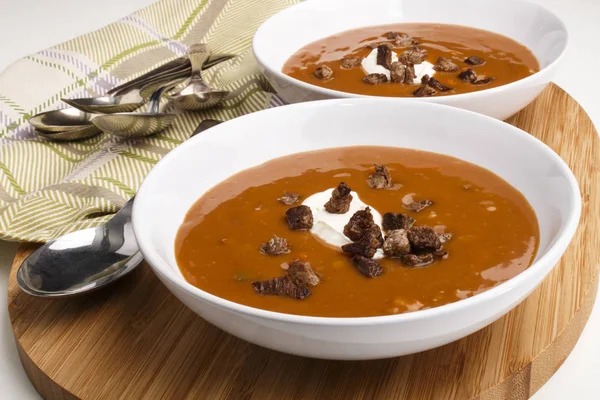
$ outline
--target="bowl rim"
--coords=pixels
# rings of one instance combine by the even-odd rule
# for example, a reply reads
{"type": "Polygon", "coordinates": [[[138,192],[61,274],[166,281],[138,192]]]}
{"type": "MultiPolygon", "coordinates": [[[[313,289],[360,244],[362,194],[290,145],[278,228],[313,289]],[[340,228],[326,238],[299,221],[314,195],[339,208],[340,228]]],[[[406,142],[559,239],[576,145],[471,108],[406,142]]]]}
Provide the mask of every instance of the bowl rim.
{"type": "MultiPolygon", "coordinates": [[[[581,211],[581,193],[577,180],[564,160],[545,143],[516,127],[491,117],[471,111],[446,105],[422,102],[418,103],[406,101],[406,107],[418,107],[431,108],[459,114],[468,114],[469,118],[486,120],[488,124],[502,126],[504,130],[529,142],[553,161],[563,177],[567,178],[572,206],[556,237],[537,261],[533,262],[527,269],[514,277],[484,292],[468,298],[428,309],[400,314],[363,317],[322,317],[283,313],[256,308],[219,297],[192,285],[182,276],[175,277],[175,272],[164,273],[173,267],[179,271],[179,265],[173,266],[162,258],[154,248],[150,235],[151,229],[139,229],[145,222],[153,218],[145,218],[140,209],[140,203],[146,197],[152,197],[147,193],[149,185],[157,171],[162,168],[168,168],[169,162],[207,135],[224,135],[220,132],[227,128],[228,123],[223,123],[196,137],[189,139],[163,157],[148,174],[140,186],[133,207],[132,215],[133,229],[141,252],[155,274],[186,293],[215,307],[239,314],[273,321],[286,322],[302,325],[343,326],[361,326],[384,325],[431,319],[493,299],[516,289],[540,272],[547,265],[560,258],[570,243],[578,227],[581,211]]],[[[380,98],[343,98],[306,102],[280,107],[276,107],[258,112],[244,115],[234,120],[268,117],[271,113],[288,113],[294,110],[316,108],[346,104],[360,106],[379,103],[385,106],[387,102],[380,98]]],[[[531,291],[544,279],[536,279],[536,284],[531,291]]]]}
{"type": "MultiPolygon", "coordinates": [[[[308,91],[313,91],[325,96],[332,98],[383,98],[389,101],[397,101],[400,99],[407,99],[411,101],[419,101],[435,103],[443,103],[453,101],[448,99],[454,99],[475,100],[480,97],[490,95],[519,86],[528,84],[536,79],[544,72],[556,67],[562,60],[569,45],[570,37],[567,27],[563,20],[559,18],[555,12],[532,0],[506,0],[503,2],[524,3],[537,7],[545,12],[555,19],[561,28],[565,35],[565,40],[564,45],[556,58],[550,63],[533,74],[515,81],[493,88],[478,90],[473,92],[454,94],[438,97],[393,97],[357,94],[325,88],[311,84],[289,76],[269,65],[257,49],[260,45],[259,41],[264,34],[265,26],[281,16],[296,12],[295,10],[309,7],[314,3],[325,1],[340,1],[338,0],[305,0],[300,3],[294,5],[280,11],[270,17],[261,24],[254,35],[252,42],[252,51],[257,62],[277,78],[284,81],[289,84],[294,85],[308,91]]],[[[515,41],[512,37],[504,35],[515,41]]],[[[360,27],[348,29],[359,29],[360,27]]],[[[461,25],[469,27],[468,25],[461,25]]]]}

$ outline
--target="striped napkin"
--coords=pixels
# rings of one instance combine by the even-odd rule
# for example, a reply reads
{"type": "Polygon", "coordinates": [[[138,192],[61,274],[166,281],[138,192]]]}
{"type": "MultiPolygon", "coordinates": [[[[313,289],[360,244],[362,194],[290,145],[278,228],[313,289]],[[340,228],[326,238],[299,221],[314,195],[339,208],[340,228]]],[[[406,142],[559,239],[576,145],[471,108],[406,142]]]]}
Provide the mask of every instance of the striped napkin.
{"type": "Polygon", "coordinates": [[[251,51],[252,36],[259,25],[271,15],[297,2],[297,0],[163,0],[102,29],[27,57],[11,65],[0,77],[0,239],[43,242],[73,231],[96,226],[108,220],[136,191],[150,169],[167,153],[189,137],[201,120],[208,118],[227,120],[248,113],[283,104],[260,73],[251,51]],[[231,90],[232,94],[220,109],[180,114],[170,128],[152,137],[130,140],[101,135],[79,142],[57,143],[38,138],[27,121],[30,116],[40,112],[65,107],[60,97],[82,97],[102,95],[112,87],[136,77],[169,60],[185,55],[190,44],[206,42],[214,53],[236,54],[235,58],[207,70],[203,75],[211,85],[231,90]]]}

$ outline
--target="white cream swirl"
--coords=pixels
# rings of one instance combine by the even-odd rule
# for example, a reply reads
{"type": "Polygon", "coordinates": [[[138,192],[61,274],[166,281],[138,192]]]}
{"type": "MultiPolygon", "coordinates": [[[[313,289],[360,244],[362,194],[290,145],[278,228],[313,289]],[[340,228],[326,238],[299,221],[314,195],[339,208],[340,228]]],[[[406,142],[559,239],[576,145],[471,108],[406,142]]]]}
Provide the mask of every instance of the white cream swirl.
{"type": "MultiPolygon", "coordinates": [[[[390,71],[384,67],[377,64],[377,49],[373,49],[369,54],[369,55],[362,60],[361,65],[366,74],[378,73],[385,74],[389,81],[390,77],[390,71]]],[[[433,68],[433,64],[425,61],[420,64],[414,64],[415,73],[415,77],[413,81],[414,84],[421,84],[421,78],[425,75],[432,77],[436,72],[433,68]]],[[[398,61],[398,57],[396,53],[392,51],[392,62],[398,61]]]]}
{"type": "MultiPolygon", "coordinates": [[[[343,234],[344,227],[355,212],[370,207],[374,221],[381,229],[382,219],[381,214],[373,208],[361,201],[357,193],[353,191],[351,193],[353,197],[348,213],[342,214],[333,214],[326,211],[324,205],[331,197],[333,187],[322,192],[316,193],[306,198],[302,204],[310,208],[313,216],[313,226],[309,231],[322,241],[330,245],[339,249],[342,245],[353,242],[343,234]]],[[[383,253],[382,249],[378,249],[374,257],[375,259],[383,258],[383,253]]]]}

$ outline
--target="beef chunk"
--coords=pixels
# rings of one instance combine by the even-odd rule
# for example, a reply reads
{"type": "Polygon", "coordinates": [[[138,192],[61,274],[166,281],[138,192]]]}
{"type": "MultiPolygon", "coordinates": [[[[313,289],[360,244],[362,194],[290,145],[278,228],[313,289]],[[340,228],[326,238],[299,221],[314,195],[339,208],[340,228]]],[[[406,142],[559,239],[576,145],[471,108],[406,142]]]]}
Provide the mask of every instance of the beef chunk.
{"type": "Polygon", "coordinates": [[[332,191],[331,197],[324,206],[327,212],[334,214],[343,214],[348,212],[353,196],[351,194],[351,189],[346,183],[342,182],[332,191]]]}
{"type": "Polygon", "coordinates": [[[452,238],[453,234],[449,232],[447,233],[438,234],[438,238],[439,238],[441,244],[445,244],[446,243],[452,238]]]}
{"type": "Polygon", "coordinates": [[[297,285],[287,276],[281,276],[269,280],[252,282],[252,286],[257,293],[265,295],[272,295],[285,296],[297,299],[304,299],[310,294],[310,290],[306,287],[297,285]]]}
{"type": "Polygon", "coordinates": [[[377,164],[375,167],[375,173],[369,176],[367,180],[368,185],[372,188],[377,189],[384,189],[393,187],[392,179],[386,166],[385,165],[377,164]]]}
{"type": "Polygon", "coordinates": [[[481,85],[486,85],[492,82],[495,79],[492,77],[484,77],[478,76],[474,83],[472,84],[483,86],[481,85]]]}
{"type": "Polygon", "coordinates": [[[391,45],[387,44],[382,44],[377,47],[377,64],[382,66],[388,69],[390,68],[392,61],[392,50],[391,45]]]}
{"type": "Polygon", "coordinates": [[[477,85],[486,85],[493,81],[493,77],[478,76],[473,69],[467,69],[459,74],[458,76],[461,80],[477,85]]]}
{"type": "Polygon", "coordinates": [[[377,249],[382,247],[384,242],[380,227],[373,223],[364,231],[359,240],[342,246],[342,250],[347,253],[356,254],[369,258],[372,258],[375,254],[377,249]]]}
{"type": "Polygon", "coordinates": [[[476,66],[485,64],[485,61],[482,59],[476,56],[471,56],[464,60],[464,62],[470,65],[476,66]]]}
{"type": "Polygon", "coordinates": [[[388,80],[387,76],[385,74],[377,73],[373,73],[367,75],[363,77],[363,82],[367,83],[368,84],[374,85],[382,83],[386,83],[388,80]]]}
{"type": "Polygon", "coordinates": [[[363,256],[367,258],[371,258],[375,255],[377,248],[374,247],[365,242],[359,241],[361,242],[354,242],[346,244],[341,246],[342,251],[346,253],[363,256]]]}
{"type": "Polygon", "coordinates": [[[318,66],[317,65],[316,71],[315,69],[314,75],[317,79],[324,80],[328,80],[332,78],[333,76],[333,70],[328,66],[323,64],[318,66]]]}
{"type": "Polygon", "coordinates": [[[446,72],[452,72],[457,71],[460,69],[459,68],[454,62],[447,58],[442,57],[438,57],[438,58],[433,68],[435,71],[446,72]]]}
{"type": "Polygon", "coordinates": [[[463,71],[458,75],[459,79],[460,79],[466,82],[474,83],[477,79],[477,75],[473,69],[470,68],[464,71],[463,71]]]}
{"type": "Polygon", "coordinates": [[[443,92],[448,91],[453,89],[444,85],[433,77],[429,77],[429,75],[424,75],[421,80],[422,84],[426,85],[438,91],[439,91],[443,92]]]}
{"type": "Polygon", "coordinates": [[[399,62],[395,62],[391,64],[390,69],[390,78],[391,82],[398,83],[404,83],[405,79],[406,71],[406,66],[403,64],[399,62]]]}
{"type": "Polygon", "coordinates": [[[412,217],[406,214],[388,212],[383,215],[382,227],[386,231],[392,231],[400,229],[408,230],[414,225],[415,221],[412,217]]]}
{"type": "Polygon", "coordinates": [[[373,217],[369,206],[363,210],[358,211],[350,218],[349,222],[345,225],[343,234],[353,241],[359,241],[363,235],[374,223],[373,217]]]}
{"type": "Polygon", "coordinates": [[[421,47],[416,46],[403,52],[399,57],[399,61],[406,65],[411,64],[418,64],[422,63],[427,55],[427,50],[421,47]]]}
{"type": "Polygon", "coordinates": [[[381,265],[378,261],[358,255],[353,255],[351,260],[354,265],[361,273],[367,277],[372,278],[377,277],[381,275],[383,271],[383,269],[381,265]]]}
{"type": "Polygon", "coordinates": [[[431,253],[419,254],[421,255],[413,254],[409,254],[401,256],[401,261],[408,266],[419,267],[425,266],[430,264],[434,261],[434,257],[431,253]]]}
{"type": "Polygon", "coordinates": [[[278,255],[287,254],[291,251],[285,238],[277,237],[279,236],[275,235],[267,242],[262,244],[260,248],[260,252],[264,254],[271,255],[278,255]]]}
{"type": "Polygon", "coordinates": [[[277,201],[281,203],[286,205],[290,205],[295,203],[298,202],[299,198],[300,198],[299,194],[292,192],[285,192],[283,196],[277,199],[277,201]]]}
{"type": "Polygon", "coordinates": [[[407,236],[413,250],[420,251],[433,251],[437,250],[441,248],[441,243],[439,238],[437,234],[431,227],[425,226],[414,226],[408,230],[407,236]]]}
{"type": "Polygon", "coordinates": [[[403,205],[404,208],[410,211],[416,212],[420,212],[421,211],[427,207],[432,205],[434,203],[430,200],[420,200],[418,201],[412,201],[411,203],[403,205]]]}
{"type": "Polygon", "coordinates": [[[399,257],[410,253],[411,249],[406,230],[402,229],[398,229],[390,232],[386,238],[383,246],[383,250],[386,256],[391,257],[399,257]]]}
{"type": "Polygon", "coordinates": [[[385,34],[386,39],[393,40],[394,47],[407,47],[418,44],[418,41],[414,39],[406,33],[393,32],[389,32],[385,34]]]}
{"type": "Polygon", "coordinates": [[[318,275],[312,270],[310,263],[299,260],[294,260],[289,266],[286,272],[290,280],[300,287],[304,287],[315,286],[320,283],[320,279],[318,275]]]}
{"type": "Polygon", "coordinates": [[[345,69],[355,68],[356,67],[361,65],[362,59],[361,57],[355,56],[346,56],[348,57],[344,57],[341,61],[341,67],[345,69]]]}
{"type": "Polygon", "coordinates": [[[410,64],[406,65],[405,79],[404,82],[406,84],[413,84],[413,82],[416,77],[414,66],[413,64],[410,64]]]}
{"type": "Polygon", "coordinates": [[[415,91],[413,92],[413,96],[416,97],[427,97],[435,95],[437,92],[436,90],[426,85],[420,87],[415,91]]]}
{"type": "Polygon", "coordinates": [[[311,209],[308,206],[302,205],[294,207],[287,210],[286,213],[287,220],[289,225],[292,230],[301,230],[308,229],[312,228],[313,222],[313,217],[311,209]]]}

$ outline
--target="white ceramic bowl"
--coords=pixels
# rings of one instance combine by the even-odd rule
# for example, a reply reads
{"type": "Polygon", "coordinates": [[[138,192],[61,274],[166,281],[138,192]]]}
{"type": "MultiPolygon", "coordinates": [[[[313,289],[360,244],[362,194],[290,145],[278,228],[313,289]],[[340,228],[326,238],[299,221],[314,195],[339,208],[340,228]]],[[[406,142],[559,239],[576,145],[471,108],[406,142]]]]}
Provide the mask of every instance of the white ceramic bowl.
{"type": "Polygon", "coordinates": [[[133,211],[133,225],[142,253],[161,281],[187,306],[209,322],[236,336],[259,345],[284,352],[312,357],[336,359],[372,359],[396,356],[425,350],[451,342],[472,333],[497,319],[514,307],[536,288],[553,267],[568,245],[576,228],[580,213],[580,195],[576,180],[563,160],[543,143],[515,127],[488,117],[456,108],[421,102],[404,101],[401,105],[381,99],[342,99],[305,103],[275,108],[241,117],[215,127],[183,144],[162,159],[146,178],[137,195],[133,211]],[[297,152],[353,145],[380,145],[412,148],[447,154],[487,168],[502,177],[524,194],[536,212],[541,233],[539,251],[534,264],[515,278],[486,292],[458,302],[431,309],[398,315],[362,318],[328,318],[292,315],[256,309],[220,298],[199,289],[186,282],[175,263],[174,246],[177,231],[192,204],[209,189],[233,174],[272,159],[297,152]]]}
{"type": "MultiPolygon", "coordinates": [[[[312,85],[287,76],[281,72],[283,65],[291,55],[308,43],[347,30],[362,27],[405,22],[431,22],[463,25],[483,29],[505,35],[527,46],[538,59],[541,69],[538,73],[516,82],[498,87],[471,93],[437,97],[411,98],[411,101],[423,101],[449,105],[477,112],[503,120],[520,110],[532,101],[553,78],[567,45],[568,37],[566,27],[558,17],[538,4],[524,0],[368,0],[309,0],[284,10],[267,20],[256,32],[253,43],[254,54],[265,76],[284,100],[291,103],[332,98],[371,97],[327,89],[312,85]]],[[[398,98],[386,98],[386,101],[397,103],[398,98]]]]}

